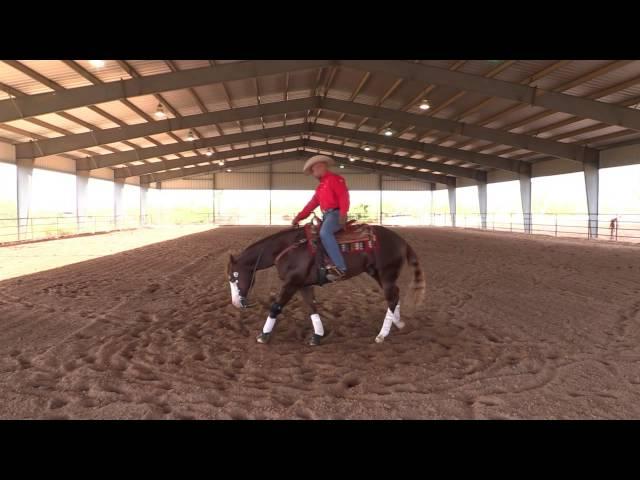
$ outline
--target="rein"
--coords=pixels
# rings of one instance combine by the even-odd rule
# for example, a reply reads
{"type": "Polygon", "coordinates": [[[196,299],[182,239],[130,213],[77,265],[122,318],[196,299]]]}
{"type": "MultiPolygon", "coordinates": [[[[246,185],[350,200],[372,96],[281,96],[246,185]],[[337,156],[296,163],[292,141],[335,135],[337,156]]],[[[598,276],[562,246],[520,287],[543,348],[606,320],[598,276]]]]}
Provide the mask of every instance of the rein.
{"type": "Polygon", "coordinates": [[[255,276],[257,269],[258,265],[260,262],[265,247],[263,247],[260,251],[259,255],[253,270],[252,273],[248,290],[247,291],[247,298],[249,297],[249,293],[250,293],[254,285],[255,280],[255,276]]]}

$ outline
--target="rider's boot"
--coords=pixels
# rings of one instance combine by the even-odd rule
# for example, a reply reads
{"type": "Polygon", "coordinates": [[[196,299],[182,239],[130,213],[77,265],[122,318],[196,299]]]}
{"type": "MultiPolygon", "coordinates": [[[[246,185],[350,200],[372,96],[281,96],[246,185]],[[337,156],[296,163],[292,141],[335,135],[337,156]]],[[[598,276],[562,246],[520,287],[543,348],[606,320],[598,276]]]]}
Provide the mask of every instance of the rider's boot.
{"type": "Polygon", "coordinates": [[[346,276],[346,271],[343,270],[334,265],[330,265],[332,266],[327,267],[327,279],[332,282],[343,280],[346,276]]]}

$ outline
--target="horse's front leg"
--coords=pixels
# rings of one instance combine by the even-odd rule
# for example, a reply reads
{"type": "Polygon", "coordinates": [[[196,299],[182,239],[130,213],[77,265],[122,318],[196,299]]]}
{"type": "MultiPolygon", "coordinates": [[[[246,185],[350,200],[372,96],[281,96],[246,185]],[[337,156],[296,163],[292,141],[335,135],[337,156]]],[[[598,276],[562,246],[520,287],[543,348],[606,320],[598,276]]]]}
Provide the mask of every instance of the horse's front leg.
{"type": "Polygon", "coordinates": [[[278,316],[286,304],[290,301],[293,296],[299,289],[299,285],[291,283],[285,283],[282,288],[275,302],[271,306],[269,315],[265,323],[261,333],[257,337],[257,342],[265,344],[269,342],[274,327],[278,316]]]}
{"type": "Polygon", "coordinates": [[[316,346],[320,345],[321,341],[325,334],[324,328],[316,307],[314,295],[313,286],[308,286],[300,289],[301,295],[306,305],[308,306],[314,330],[314,332],[308,342],[309,346],[316,346]]]}

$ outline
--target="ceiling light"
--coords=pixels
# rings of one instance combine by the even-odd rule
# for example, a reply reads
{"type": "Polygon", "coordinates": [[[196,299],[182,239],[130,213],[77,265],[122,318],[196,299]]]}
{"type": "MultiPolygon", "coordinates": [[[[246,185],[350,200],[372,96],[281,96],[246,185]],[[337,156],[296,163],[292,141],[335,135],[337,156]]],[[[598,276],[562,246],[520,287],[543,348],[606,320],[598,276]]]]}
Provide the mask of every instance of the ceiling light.
{"type": "Polygon", "coordinates": [[[384,135],[387,136],[392,136],[394,131],[389,128],[388,128],[384,130],[384,135]]]}
{"type": "Polygon", "coordinates": [[[189,130],[188,137],[187,136],[188,141],[194,141],[195,139],[195,135],[193,131],[194,130],[189,130]]]}
{"type": "Polygon", "coordinates": [[[100,68],[104,67],[106,62],[103,60],[89,60],[89,63],[95,68],[100,68]]]}
{"type": "Polygon", "coordinates": [[[341,164],[339,167],[339,168],[344,169],[345,168],[344,165],[341,164]]]}
{"type": "Polygon", "coordinates": [[[357,159],[355,157],[351,156],[350,155],[349,159],[352,163],[353,162],[357,159]]]}
{"type": "Polygon", "coordinates": [[[209,148],[206,153],[206,156],[210,157],[212,156],[214,152],[213,152],[212,148],[209,148]]]}
{"type": "Polygon", "coordinates": [[[218,163],[220,166],[224,166],[225,162],[223,159],[218,162],[218,163]]]}
{"type": "Polygon", "coordinates": [[[371,150],[371,146],[367,145],[363,146],[363,148],[365,151],[369,151],[371,150]]]}
{"type": "Polygon", "coordinates": [[[430,105],[427,99],[423,99],[419,107],[422,110],[428,110],[430,107],[430,105]]]}
{"type": "Polygon", "coordinates": [[[166,113],[164,112],[164,108],[162,104],[158,104],[158,105],[157,109],[155,113],[155,117],[161,119],[166,118],[166,113]]]}
{"type": "Polygon", "coordinates": [[[225,171],[230,172],[233,170],[231,168],[226,168],[228,169],[225,171]]]}

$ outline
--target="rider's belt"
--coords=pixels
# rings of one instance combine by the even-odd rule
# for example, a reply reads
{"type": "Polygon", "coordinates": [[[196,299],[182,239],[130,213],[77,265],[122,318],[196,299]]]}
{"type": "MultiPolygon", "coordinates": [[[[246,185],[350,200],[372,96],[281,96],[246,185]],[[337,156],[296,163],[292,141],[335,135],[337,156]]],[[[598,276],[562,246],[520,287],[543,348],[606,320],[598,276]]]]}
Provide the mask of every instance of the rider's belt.
{"type": "Polygon", "coordinates": [[[323,215],[324,215],[330,212],[335,211],[340,209],[338,208],[331,208],[333,209],[324,210],[322,211],[323,215]]]}

